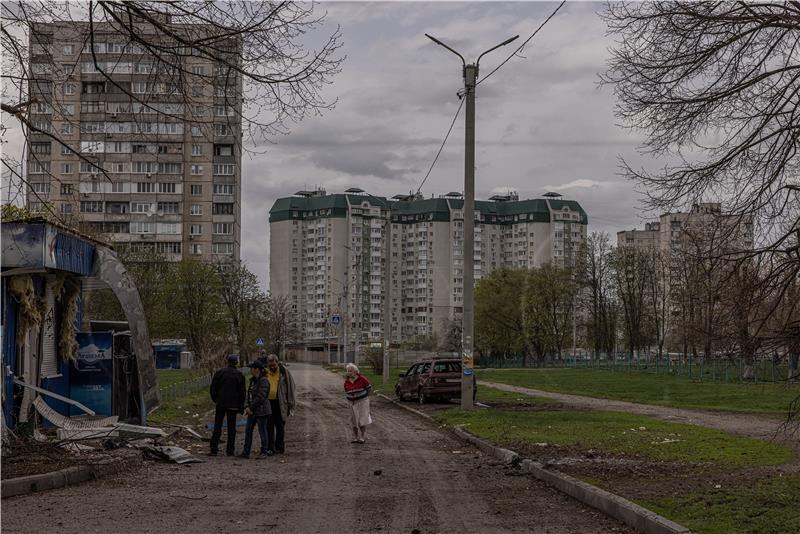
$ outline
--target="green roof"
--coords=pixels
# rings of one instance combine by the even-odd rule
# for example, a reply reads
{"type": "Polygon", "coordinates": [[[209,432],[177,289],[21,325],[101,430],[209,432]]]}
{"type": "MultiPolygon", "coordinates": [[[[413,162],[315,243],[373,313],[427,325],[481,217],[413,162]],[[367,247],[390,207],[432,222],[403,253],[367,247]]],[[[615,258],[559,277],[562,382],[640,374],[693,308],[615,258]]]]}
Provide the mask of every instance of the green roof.
{"type": "MultiPolygon", "coordinates": [[[[323,217],[346,217],[348,205],[360,206],[366,201],[372,206],[378,206],[392,211],[392,220],[399,223],[426,220],[431,221],[450,221],[452,210],[463,210],[464,200],[456,198],[433,198],[414,200],[390,200],[369,195],[334,194],[322,196],[302,197],[298,196],[279,198],[270,210],[269,222],[275,222],[292,219],[301,219],[323,217]]],[[[583,225],[588,223],[588,216],[577,201],[543,199],[529,199],[518,201],[475,201],[475,208],[480,212],[484,223],[550,222],[551,210],[560,211],[566,206],[571,210],[580,212],[583,225]]]]}

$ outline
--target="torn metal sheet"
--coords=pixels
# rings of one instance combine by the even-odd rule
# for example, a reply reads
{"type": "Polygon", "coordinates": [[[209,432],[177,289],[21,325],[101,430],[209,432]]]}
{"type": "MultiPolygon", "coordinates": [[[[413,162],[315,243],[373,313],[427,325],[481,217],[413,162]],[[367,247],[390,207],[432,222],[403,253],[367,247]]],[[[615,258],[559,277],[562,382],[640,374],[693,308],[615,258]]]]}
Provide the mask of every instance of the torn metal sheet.
{"type": "Polygon", "coordinates": [[[141,448],[146,457],[153,459],[181,464],[192,463],[201,463],[203,461],[193,456],[187,451],[179,447],[171,446],[162,446],[148,445],[141,448]]]}
{"type": "Polygon", "coordinates": [[[102,439],[119,436],[119,432],[113,427],[105,427],[103,428],[98,428],[74,430],[58,429],[57,433],[59,440],[79,440],[102,439]]]}
{"type": "MultiPolygon", "coordinates": [[[[91,416],[95,416],[96,414],[93,410],[76,401],[30,384],[20,380],[16,376],[13,380],[14,383],[21,386],[37,392],[41,395],[45,395],[66,403],[75,406],[91,416]]],[[[37,401],[42,397],[37,397],[37,401]]]]}
{"type": "Polygon", "coordinates": [[[165,431],[159,428],[142,426],[123,423],[117,423],[113,425],[116,430],[118,430],[121,436],[138,437],[149,438],[166,437],[167,435],[165,431]]]}
{"type": "Polygon", "coordinates": [[[64,416],[53,409],[44,401],[43,397],[39,396],[34,400],[33,405],[39,414],[52,424],[58,428],[69,430],[95,429],[114,425],[118,422],[118,417],[114,416],[97,419],[77,419],[64,416]]]}

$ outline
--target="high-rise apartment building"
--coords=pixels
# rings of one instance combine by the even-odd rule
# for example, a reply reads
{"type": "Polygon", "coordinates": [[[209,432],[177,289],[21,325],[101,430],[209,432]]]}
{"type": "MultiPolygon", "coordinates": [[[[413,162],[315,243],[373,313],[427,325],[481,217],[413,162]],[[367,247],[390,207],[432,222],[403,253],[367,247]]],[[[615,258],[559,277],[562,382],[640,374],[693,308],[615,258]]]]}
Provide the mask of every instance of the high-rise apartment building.
{"type": "MultiPolygon", "coordinates": [[[[383,340],[385,331],[392,343],[442,332],[448,321],[459,320],[463,309],[463,273],[470,260],[463,257],[463,199],[458,192],[430,199],[412,195],[398,195],[390,199],[374,196],[354,188],[342,194],[327,194],[323,191],[299,191],[295,196],[278,199],[270,211],[270,288],[273,295],[283,295],[290,300],[295,331],[305,343],[340,342],[345,327],[350,340],[362,343],[383,340]],[[331,325],[331,316],[340,316],[340,326],[331,325]]],[[[475,204],[475,242],[473,263],[476,281],[499,267],[533,267],[548,263],[571,265],[586,235],[587,215],[577,202],[564,200],[554,193],[545,198],[520,201],[516,195],[498,196],[475,204]]]]}
{"type": "MultiPolygon", "coordinates": [[[[30,36],[30,95],[33,101],[29,117],[34,127],[29,136],[27,161],[28,207],[35,212],[50,208],[61,218],[77,220],[85,231],[115,244],[117,248],[156,252],[171,261],[189,257],[205,260],[227,260],[240,258],[241,180],[241,77],[231,69],[167,38],[146,21],[136,25],[141,41],[134,42],[107,23],[95,22],[91,35],[88,23],[36,23],[30,36]]],[[[178,37],[191,29],[194,39],[203,28],[176,24],[169,27],[178,37]]],[[[224,53],[235,62],[241,44],[233,38],[224,53]]]]}
{"type": "Polygon", "coordinates": [[[657,222],[647,222],[644,230],[635,230],[621,231],[617,233],[617,246],[630,246],[642,249],[656,248],[669,257],[674,254],[692,247],[710,251],[750,250],[753,245],[753,222],[751,216],[745,217],[723,213],[720,203],[702,203],[694,205],[688,212],[673,212],[662,214],[657,222]]]}

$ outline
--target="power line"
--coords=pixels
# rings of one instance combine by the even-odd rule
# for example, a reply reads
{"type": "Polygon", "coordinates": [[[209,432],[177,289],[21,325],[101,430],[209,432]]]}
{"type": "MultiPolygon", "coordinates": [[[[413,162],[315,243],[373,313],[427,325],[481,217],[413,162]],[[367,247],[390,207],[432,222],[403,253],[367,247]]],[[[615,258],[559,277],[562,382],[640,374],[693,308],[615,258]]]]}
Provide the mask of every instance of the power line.
{"type": "Polygon", "coordinates": [[[418,194],[428,178],[432,171],[447,141],[462,108],[464,101],[465,100],[461,99],[459,106],[454,116],[449,128],[439,149],[428,171],[422,181],[416,192],[418,194]]]}
{"type": "Polygon", "coordinates": [[[523,42],[514,52],[487,75],[481,78],[476,84],[477,86],[493,74],[512,58],[519,52],[520,52],[525,45],[552,19],[566,2],[566,0],[562,0],[562,1],[540,26],[532,33],[530,37],[523,42]]]}

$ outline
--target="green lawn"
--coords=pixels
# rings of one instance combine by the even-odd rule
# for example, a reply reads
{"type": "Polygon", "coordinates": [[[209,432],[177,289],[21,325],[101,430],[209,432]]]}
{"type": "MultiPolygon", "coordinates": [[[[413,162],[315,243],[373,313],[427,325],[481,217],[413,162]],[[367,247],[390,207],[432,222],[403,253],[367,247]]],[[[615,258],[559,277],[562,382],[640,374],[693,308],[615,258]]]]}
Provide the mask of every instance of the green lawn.
{"type": "Polygon", "coordinates": [[[559,404],[558,401],[552,399],[530,395],[505,391],[494,388],[479,385],[477,395],[477,402],[482,402],[494,407],[501,407],[505,405],[520,405],[524,406],[541,405],[548,405],[550,406],[559,404]]]}
{"type": "MultiPolygon", "coordinates": [[[[213,408],[208,388],[204,386],[191,393],[180,397],[175,400],[166,401],[162,400],[161,406],[148,417],[148,423],[154,426],[165,423],[182,424],[191,425],[201,423],[203,415],[209,410],[213,408]]],[[[160,369],[156,371],[158,382],[160,388],[167,387],[173,384],[189,380],[204,374],[204,372],[196,369],[160,369]]]]}
{"type": "Polygon", "coordinates": [[[760,413],[768,414],[778,417],[787,413],[790,402],[800,394],[800,386],[788,386],[775,384],[752,384],[724,383],[694,380],[683,377],[631,372],[617,372],[589,369],[503,369],[503,370],[478,370],[478,379],[556,392],[582,395],[673,407],[760,413]]]}
{"type": "Polygon", "coordinates": [[[703,492],[656,500],[640,502],[643,506],[670,518],[700,534],[777,533],[800,532],[800,475],[795,474],[771,478],[746,487],[728,488],[716,488],[703,492]]]}
{"type": "Polygon", "coordinates": [[[540,411],[475,410],[467,412],[459,410],[445,410],[434,415],[438,420],[452,426],[463,425],[465,430],[499,445],[512,447],[521,443],[533,444],[540,443],[578,447],[612,454],[647,458],[655,460],[699,464],[713,468],[737,468],[757,466],[778,465],[788,462],[792,457],[792,450],[779,445],[750,438],[734,436],[717,430],[690,425],[665,422],[648,417],[618,412],[560,410],[540,411]]]}

